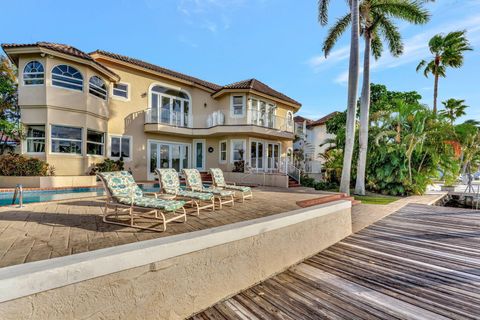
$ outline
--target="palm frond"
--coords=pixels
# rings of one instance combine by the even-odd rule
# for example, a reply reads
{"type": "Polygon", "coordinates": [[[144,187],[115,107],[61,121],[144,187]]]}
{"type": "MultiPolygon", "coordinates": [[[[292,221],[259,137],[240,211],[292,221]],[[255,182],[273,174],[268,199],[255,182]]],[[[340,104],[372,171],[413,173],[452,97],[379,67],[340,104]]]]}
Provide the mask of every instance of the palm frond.
{"type": "Polygon", "coordinates": [[[324,26],[328,24],[328,9],[330,0],[318,0],[318,20],[320,23],[320,24],[324,26]]]}
{"type": "Polygon", "coordinates": [[[428,22],[430,18],[429,12],[423,7],[421,2],[417,1],[393,0],[376,1],[372,6],[372,10],[396,18],[415,24],[424,24],[428,22]]]}
{"type": "Polygon", "coordinates": [[[400,32],[390,19],[384,16],[378,16],[378,27],[384,38],[388,44],[389,50],[393,56],[397,57],[403,53],[403,43],[400,32]]]}
{"type": "Polygon", "coordinates": [[[324,51],[325,57],[327,57],[333,47],[342,34],[343,34],[348,27],[351,21],[351,14],[347,14],[341,18],[339,18],[335,24],[329,29],[327,36],[324,42],[322,50],[324,51]]]}

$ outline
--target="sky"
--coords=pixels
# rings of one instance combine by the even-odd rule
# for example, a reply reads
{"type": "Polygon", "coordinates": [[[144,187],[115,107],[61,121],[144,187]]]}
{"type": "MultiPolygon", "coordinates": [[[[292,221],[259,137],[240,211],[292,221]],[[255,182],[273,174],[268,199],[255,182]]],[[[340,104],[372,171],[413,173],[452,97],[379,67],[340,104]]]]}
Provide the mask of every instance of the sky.
{"type": "MultiPolygon", "coordinates": [[[[43,41],[69,44],[87,52],[101,49],[133,57],[222,85],[250,78],[256,78],[303,104],[298,114],[315,119],[337,110],[345,110],[347,95],[349,34],[344,34],[326,60],[321,50],[328,28],[320,26],[317,21],[317,0],[121,0],[71,1],[49,0],[19,0],[2,2],[2,18],[0,22],[0,43],[28,43],[43,41]]],[[[402,34],[405,47],[402,57],[394,58],[387,52],[372,65],[371,82],[385,84],[390,90],[403,91],[417,90],[423,97],[423,102],[431,106],[433,98],[433,79],[416,72],[415,67],[421,59],[429,58],[428,41],[434,34],[466,29],[468,38],[475,50],[466,54],[464,66],[460,69],[449,69],[445,79],[439,79],[439,102],[450,98],[465,99],[470,108],[465,119],[480,119],[480,0],[438,0],[426,5],[432,15],[429,24],[418,26],[397,22],[402,34]]],[[[329,14],[331,23],[348,11],[345,0],[331,0],[329,14]]]]}

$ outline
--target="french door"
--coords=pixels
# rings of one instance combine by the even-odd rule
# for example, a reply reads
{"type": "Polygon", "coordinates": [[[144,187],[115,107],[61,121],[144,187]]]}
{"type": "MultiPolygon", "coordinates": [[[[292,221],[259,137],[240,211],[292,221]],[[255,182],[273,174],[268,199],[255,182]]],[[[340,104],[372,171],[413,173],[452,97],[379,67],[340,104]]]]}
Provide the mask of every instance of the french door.
{"type": "Polygon", "coordinates": [[[260,171],[274,172],[278,170],[279,163],[280,159],[280,144],[278,143],[255,141],[251,141],[250,150],[250,163],[253,169],[260,171]]]}
{"type": "Polygon", "coordinates": [[[154,180],[154,173],[156,168],[172,168],[179,172],[184,168],[189,168],[190,166],[189,162],[190,156],[190,144],[183,144],[163,142],[153,141],[148,141],[148,155],[149,159],[148,166],[148,180],[154,180]]]}
{"type": "Polygon", "coordinates": [[[264,167],[264,143],[259,141],[252,141],[251,143],[250,158],[250,163],[252,167],[253,168],[260,171],[263,171],[264,167]]]}
{"type": "Polygon", "coordinates": [[[278,169],[280,157],[280,145],[277,143],[268,143],[266,144],[267,150],[266,149],[267,158],[267,162],[266,167],[267,171],[272,172],[277,171],[278,169]]]}

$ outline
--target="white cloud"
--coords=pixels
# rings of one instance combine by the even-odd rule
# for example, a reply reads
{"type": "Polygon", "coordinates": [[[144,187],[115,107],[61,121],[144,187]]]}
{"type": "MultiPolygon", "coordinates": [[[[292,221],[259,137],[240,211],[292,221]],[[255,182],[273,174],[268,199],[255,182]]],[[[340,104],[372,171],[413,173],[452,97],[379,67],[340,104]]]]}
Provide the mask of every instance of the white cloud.
{"type": "Polygon", "coordinates": [[[349,57],[350,50],[349,46],[345,46],[338,49],[332,51],[326,59],[324,55],[319,55],[315,56],[308,60],[308,65],[316,72],[320,72],[324,68],[326,68],[342,62],[349,57]]]}

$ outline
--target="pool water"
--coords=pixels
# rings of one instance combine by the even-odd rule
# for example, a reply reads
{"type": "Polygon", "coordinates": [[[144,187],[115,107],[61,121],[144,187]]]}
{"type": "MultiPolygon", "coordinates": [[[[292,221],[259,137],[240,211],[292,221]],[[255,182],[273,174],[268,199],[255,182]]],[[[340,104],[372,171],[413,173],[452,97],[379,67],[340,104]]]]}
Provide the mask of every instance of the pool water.
{"type": "MultiPolygon", "coordinates": [[[[23,202],[24,204],[28,203],[45,202],[57,200],[64,200],[90,197],[103,196],[105,193],[103,187],[93,187],[89,188],[75,188],[67,189],[45,190],[27,190],[23,192],[23,202]]],[[[12,205],[12,201],[14,192],[0,192],[0,206],[12,205]]],[[[139,184],[141,189],[146,192],[159,192],[159,184],[139,184]]],[[[19,203],[17,198],[15,204],[19,203]]]]}

